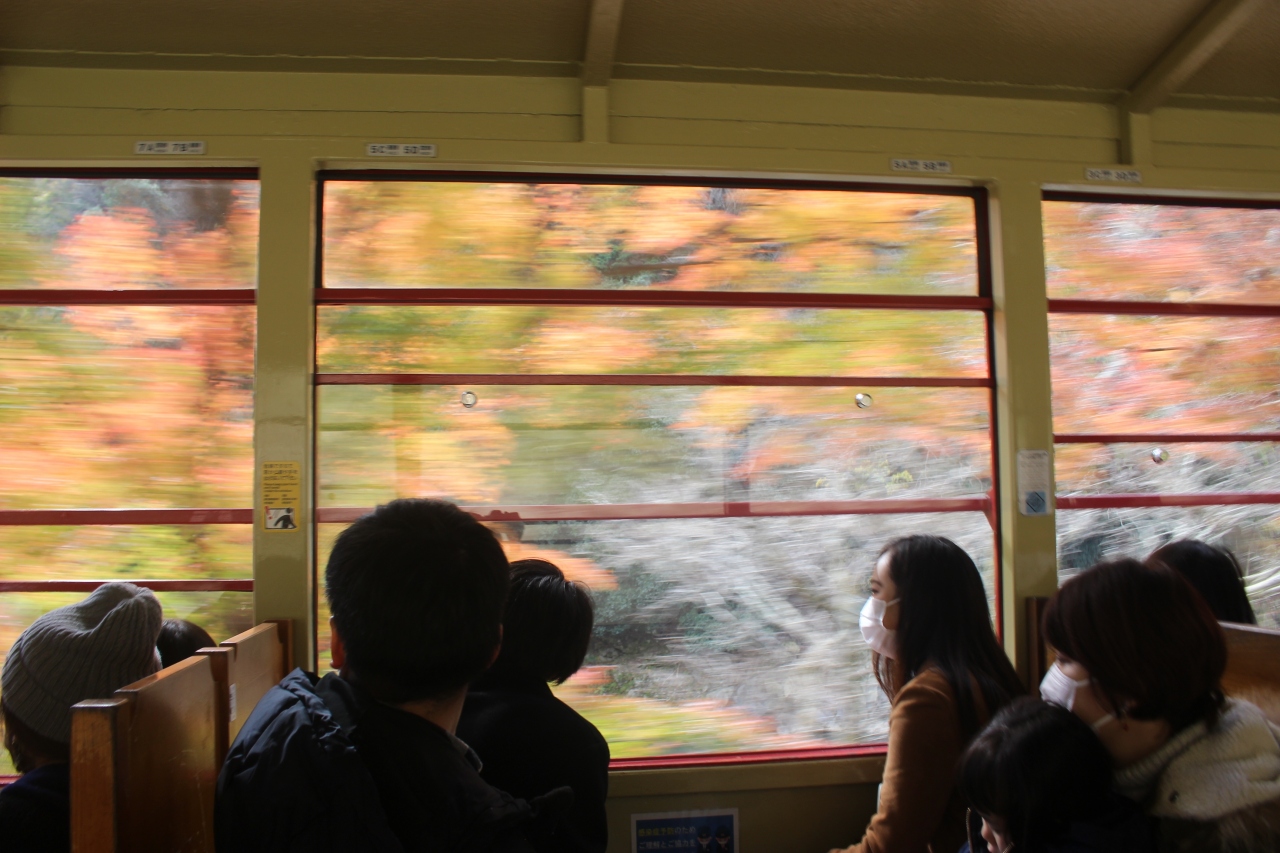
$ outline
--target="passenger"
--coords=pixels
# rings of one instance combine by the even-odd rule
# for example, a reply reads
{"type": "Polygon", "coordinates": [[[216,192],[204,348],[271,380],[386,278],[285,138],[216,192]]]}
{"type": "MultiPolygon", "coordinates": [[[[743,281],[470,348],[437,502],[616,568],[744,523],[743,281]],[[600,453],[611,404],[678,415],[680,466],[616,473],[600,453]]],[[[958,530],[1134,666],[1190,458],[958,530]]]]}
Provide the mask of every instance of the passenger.
{"type": "Polygon", "coordinates": [[[325,572],[326,593],[331,609],[333,663],[340,671],[322,677],[295,669],[258,703],[230,750],[218,780],[216,820],[217,848],[224,853],[295,851],[406,851],[465,851],[469,853],[531,851],[525,836],[538,809],[483,782],[475,755],[454,733],[469,683],[493,662],[500,647],[502,611],[509,580],[508,562],[492,532],[450,502],[404,498],[388,503],[353,523],[337,538],[325,572]]]}
{"type": "Polygon", "coordinates": [[[596,727],[551,693],[547,682],[561,684],[581,668],[590,643],[595,610],[586,586],[567,580],[557,565],[531,558],[513,563],[505,615],[502,650],[494,666],[471,687],[458,728],[459,737],[474,748],[484,763],[481,776],[491,784],[518,797],[531,797],[562,785],[574,791],[574,808],[547,838],[538,840],[537,848],[548,853],[604,853],[608,838],[605,805],[608,783],[609,746],[596,727]]]}
{"type": "Polygon", "coordinates": [[[1135,804],[1113,792],[1111,756],[1089,727],[1065,708],[1023,696],[1004,707],[970,745],[961,762],[958,786],[971,807],[968,841],[960,853],[1004,853],[1010,849],[1027,853],[1148,853],[1153,850],[1150,825],[1135,804]]]}
{"type": "Polygon", "coordinates": [[[161,605],[149,590],[125,583],[104,584],[81,602],[56,609],[36,619],[11,646],[0,677],[0,709],[4,722],[4,742],[21,777],[0,791],[0,847],[7,853],[39,853],[70,850],[70,754],[72,705],[85,699],[109,697],[114,691],[160,670],[155,641],[162,621],[161,605]]]}
{"type": "Polygon", "coordinates": [[[199,649],[217,645],[210,635],[201,627],[187,620],[175,619],[165,619],[162,625],[157,645],[162,667],[166,668],[194,655],[199,649]]]}
{"type": "Polygon", "coordinates": [[[1252,703],[1224,698],[1221,683],[1228,653],[1223,632],[1206,603],[1183,577],[1167,567],[1127,559],[1095,565],[1064,584],[1045,609],[1044,636],[1059,654],[1041,686],[1042,696],[1071,710],[1096,731],[1116,764],[1116,788],[1157,819],[1157,843],[1160,851],[1247,851],[1280,850],[1280,732],[1252,703]]]}
{"type": "Polygon", "coordinates": [[[861,842],[845,850],[849,853],[920,853],[954,853],[965,841],[965,809],[955,785],[955,769],[962,750],[992,714],[1024,690],[994,634],[982,579],[970,556],[948,539],[918,534],[891,542],[881,553],[871,579],[872,596],[863,609],[860,621],[863,635],[873,650],[872,661],[876,678],[891,701],[888,752],[878,808],[861,842]]]}
{"type": "Polygon", "coordinates": [[[1234,554],[1224,547],[1214,546],[1198,540],[1186,539],[1168,543],[1145,558],[1148,565],[1160,563],[1178,572],[1202,595],[1219,621],[1250,624],[1257,623],[1243,583],[1243,572],[1234,554]]]}

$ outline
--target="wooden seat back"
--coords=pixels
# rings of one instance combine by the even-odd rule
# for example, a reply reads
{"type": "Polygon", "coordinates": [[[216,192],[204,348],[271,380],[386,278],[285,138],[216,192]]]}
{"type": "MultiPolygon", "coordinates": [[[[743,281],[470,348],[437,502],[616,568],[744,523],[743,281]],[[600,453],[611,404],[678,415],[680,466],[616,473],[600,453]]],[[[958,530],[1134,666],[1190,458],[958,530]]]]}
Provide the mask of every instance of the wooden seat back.
{"type": "Polygon", "coordinates": [[[1246,700],[1258,705],[1273,722],[1280,724],[1280,631],[1233,623],[1222,623],[1227,642],[1228,652],[1227,668],[1223,680],[1223,691],[1229,696],[1246,700]]]}
{"type": "Polygon", "coordinates": [[[218,709],[219,688],[209,658],[196,655],[119,690],[111,698],[81,702],[72,708],[71,831],[73,853],[214,853],[213,821],[215,784],[221,761],[217,751],[217,731],[225,728],[218,709]]]}
{"type": "Polygon", "coordinates": [[[218,647],[199,650],[201,654],[210,658],[215,678],[220,683],[219,710],[229,724],[219,732],[217,750],[219,765],[250,714],[262,697],[292,669],[292,623],[286,619],[265,622],[223,642],[218,647]]]}
{"type": "Polygon", "coordinates": [[[1026,597],[1025,602],[1025,615],[1026,619],[1025,636],[1026,640],[1027,668],[1026,673],[1028,690],[1033,695],[1039,695],[1039,686],[1055,657],[1043,637],[1042,629],[1043,615],[1049,601],[1048,597],[1026,597]]]}

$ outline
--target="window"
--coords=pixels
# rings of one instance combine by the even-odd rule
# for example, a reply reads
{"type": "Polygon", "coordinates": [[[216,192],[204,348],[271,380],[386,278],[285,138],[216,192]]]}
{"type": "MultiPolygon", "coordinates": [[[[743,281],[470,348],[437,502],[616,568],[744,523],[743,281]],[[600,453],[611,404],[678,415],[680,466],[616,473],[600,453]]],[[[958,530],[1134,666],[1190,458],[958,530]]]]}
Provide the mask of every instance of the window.
{"type": "Polygon", "coordinates": [[[391,179],[366,173],[329,173],[323,183],[323,273],[317,297],[317,469],[320,567],[341,524],[398,495],[452,498],[490,523],[513,558],[542,556],[592,586],[597,602],[597,629],[587,667],[558,691],[604,732],[617,758],[834,747],[884,740],[887,715],[856,621],[877,551],[892,536],[924,531],[949,535],[975,556],[994,597],[989,299],[978,227],[980,192],[873,191],[844,187],[632,183],[464,176],[391,179]]]}
{"type": "Polygon", "coordinates": [[[1053,194],[1044,203],[1050,311],[1060,571],[1064,576],[1107,557],[1143,556],[1168,541],[1193,537],[1228,546],[1241,558],[1251,599],[1260,623],[1280,628],[1280,332],[1280,208],[1180,202],[1121,203],[1115,200],[1053,194]]]}
{"type": "Polygon", "coordinates": [[[258,191],[254,173],[43,175],[10,172],[0,177],[0,460],[0,655],[38,614],[81,598],[104,580],[145,581],[160,597],[167,616],[192,619],[220,638],[251,626],[252,404],[258,191]]]}

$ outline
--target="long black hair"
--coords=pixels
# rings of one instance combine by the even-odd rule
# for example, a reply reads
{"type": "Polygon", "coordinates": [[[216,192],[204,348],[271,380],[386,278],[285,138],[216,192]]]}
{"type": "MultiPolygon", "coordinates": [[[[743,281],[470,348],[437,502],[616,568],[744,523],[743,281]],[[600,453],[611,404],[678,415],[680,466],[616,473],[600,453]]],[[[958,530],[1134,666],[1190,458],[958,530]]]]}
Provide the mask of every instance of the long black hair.
{"type": "Polygon", "coordinates": [[[1185,539],[1166,544],[1149,555],[1145,561],[1148,565],[1159,563],[1179,572],[1204,598],[1218,620],[1234,623],[1256,624],[1256,617],[1252,609],[1243,580],[1243,572],[1235,555],[1227,548],[1192,539],[1185,539]]]}
{"type": "Polygon", "coordinates": [[[1090,820],[1107,811],[1112,780],[1111,756],[1087,724],[1066,709],[1031,697],[1021,697],[1003,708],[972,742],[961,759],[958,782],[961,793],[972,808],[985,818],[1001,818],[1014,848],[1026,851],[1041,849],[1066,835],[1072,822],[1090,820]]]}
{"type": "Polygon", "coordinates": [[[955,698],[963,732],[968,736],[979,728],[979,716],[972,687],[976,682],[988,714],[993,714],[1014,697],[1025,692],[1018,675],[994,635],[981,573],[967,553],[953,542],[940,536],[914,535],[891,541],[880,553],[889,555],[889,574],[898,592],[900,615],[896,634],[897,660],[890,662],[873,653],[873,665],[878,682],[892,700],[900,688],[927,667],[938,668],[946,679],[955,698]]]}

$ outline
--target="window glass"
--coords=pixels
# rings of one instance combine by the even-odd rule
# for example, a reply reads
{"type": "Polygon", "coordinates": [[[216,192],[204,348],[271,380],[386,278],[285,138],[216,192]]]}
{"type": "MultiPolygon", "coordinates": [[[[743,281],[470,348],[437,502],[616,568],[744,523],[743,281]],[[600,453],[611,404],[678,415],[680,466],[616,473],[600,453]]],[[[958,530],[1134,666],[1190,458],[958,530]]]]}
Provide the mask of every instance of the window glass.
{"type": "Polygon", "coordinates": [[[1196,316],[1223,303],[1280,303],[1275,261],[1280,255],[1280,210],[1206,205],[1141,204],[1050,200],[1043,204],[1050,298],[1096,301],[1097,306],[1067,305],[1078,313],[1051,313],[1050,328],[1055,433],[1074,437],[1055,446],[1055,474],[1059,496],[1089,495],[1093,505],[1111,503],[1114,508],[1060,509],[1057,515],[1060,578],[1102,559],[1124,556],[1141,557],[1172,539],[1195,538],[1228,545],[1242,557],[1249,571],[1248,590],[1260,620],[1274,625],[1280,609],[1280,576],[1275,573],[1280,505],[1251,503],[1280,491],[1274,436],[1280,429],[1280,317],[1267,316],[1265,307],[1250,316],[1196,316]],[[1106,309],[1108,300],[1146,301],[1142,314],[1080,313],[1083,308],[1106,309]],[[1159,506],[1179,494],[1210,505],[1190,507],[1159,506]],[[1096,443],[1076,443],[1081,436],[1099,438],[1096,443]],[[1213,442],[1193,441],[1196,435],[1215,438],[1213,442]]]}
{"type": "MultiPolygon", "coordinates": [[[[321,304],[318,309],[317,480],[321,518],[342,518],[400,496],[445,497],[484,515],[519,513],[519,518],[492,524],[511,557],[545,557],[592,586],[598,603],[597,631],[587,668],[559,691],[600,727],[618,757],[866,743],[884,739],[887,714],[856,622],[878,550],[891,537],[927,531],[954,537],[983,567],[993,596],[991,528],[984,513],[992,478],[987,318],[980,304],[939,311],[938,295],[978,295],[973,198],[922,194],[674,187],[353,181],[325,181],[323,287],[393,287],[355,305],[321,304]],[[591,288],[570,306],[521,304],[520,288],[591,288]],[[430,305],[440,288],[507,288],[475,306],[430,305]],[[663,307],[610,304],[619,289],[663,290],[663,307]],[[869,309],[852,296],[899,294],[892,309],[869,309]],[[694,304],[690,291],[721,291],[723,307],[694,304]],[[815,292],[834,296],[819,309],[799,298],[815,292]],[[840,377],[888,380],[863,388],[840,377]]],[[[341,525],[322,524],[319,570],[341,525]]]]}
{"type": "Polygon", "coordinates": [[[326,182],[323,233],[326,287],[576,288],[977,295],[974,206],[970,198],[927,194],[710,187],[332,180],[326,182]]]}
{"type": "Polygon", "coordinates": [[[1275,267],[1280,248],[1280,209],[1255,209],[1163,204],[1131,204],[1048,201],[1043,206],[1049,298],[1135,301],[1280,303],[1280,276],[1275,267]]]}
{"type": "Polygon", "coordinates": [[[788,375],[833,374],[893,376],[950,375],[985,377],[984,320],[978,312],[926,311],[716,308],[512,307],[321,306],[319,313],[318,359],[320,372],[666,373],[788,375]]]}
{"type": "Polygon", "coordinates": [[[5,460],[6,476],[0,480],[0,507],[8,509],[107,507],[218,507],[251,505],[254,317],[252,306],[79,306],[33,305],[0,309],[0,454],[5,460]]]}
{"type": "Polygon", "coordinates": [[[0,552],[7,562],[0,577],[5,580],[77,580],[211,578],[245,579],[252,576],[252,526],[243,524],[121,525],[24,525],[0,526],[0,552]]]}
{"type": "Polygon", "coordinates": [[[1059,444],[1056,448],[1057,491],[1059,495],[1146,493],[1184,494],[1226,492],[1280,492],[1280,448],[1273,442],[1170,443],[1166,442],[1079,444],[1059,444]]]}
{"type": "Polygon", "coordinates": [[[1055,313],[1049,318],[1055,431],[1069,433],[1234,432],[1276,431],[1280,426],[1280,318],[1130,316],[1055,313]]]}
{"type": "Polygon", "coordinates": [[[1144,558],[1154,550],[1172,541],[1193,538],[1229,548],[1236,556],[1245,574],[1245,585],[1259,625],[1280,630],[1280,513],[1275,505],[1239,505],[1235,506],[1174,507],[1075,510],[1057,513],[1057,528],[1060,581],[1102,560],[1124,557],[1144,558]]]}
{"type": "MultiPolygon", "coordinates": [[[[0,176],[0,291],[27,290],[18,305],[0,306],[0,510],[0,581],[223,579],[252,577],[250,525],[192,523],[116,524],[95,510],[245,509],[252,505],[254,309],[224,291],[256,288],[259,184],[236,177],[171,178],[123,174],[113,178],[0,176]],[[77,509],[52,526],[23,512],[77,509]],[[176,291],[185,291],[181,307],[172,304],[176,291]],[[105,291],[84,298],[70,291],[105,291]],[[127,291],[128,305],[119,303],[119,291],[127,291]]],[[[162,593],[167,616],[192,618],[221,640],[252,624],[250,593],[162,593]]],[[[0,592],[0,656],[38,614],[86,596],[87,592],[0,592]]]]}
{"type": "MultiPolygon", "coordinates": [[[[561,566],[568,577],[589,583],[596,605],[596,629],[585,667],[556,691],[605,734],[615,758],[691,753],[813,747],[884,741],[887,734],[888,704],[870,671],[870,655],[858,628],[858,614],[869,593],[870,573],[881,546],[904,533],[927,532],[952,538],[976,560],[989,596],[994,588],[992,531],[982,513],[934,513],[915,515],[819,516],[790,518],[660,519],[491,525],[511,559],[542,558],[561,566]]],[[[321,568],[342,525],[321,525],[319,548],[321,568]]],[[[327,631],[320,644],[322,664],[329,664],[327,631]]],[[[319,623],[327,628],[327,611],[319,623]]]]}
{"type": "Polygon", "coordinates": [[[148,177],[103,179],[0,177],[0,288],[91,289],[179,289],[254,288],[256,283],[259,193],[257,181],[218,179],[157,179],[148,177]]]}
{"type": "Polygon", "coordinates": [[[983,496],[991,486],[987,389],[578,386],[371,386],[322,386],[318,395],[320,498],[322,506],[370,507],[400,495],[447,494],[472,505],[683,503],[710,501],[817,501],[983,496]],[[869,408],[858,407],[858,395],[871,399],[869,408]]]}

